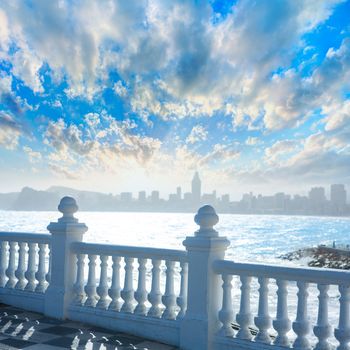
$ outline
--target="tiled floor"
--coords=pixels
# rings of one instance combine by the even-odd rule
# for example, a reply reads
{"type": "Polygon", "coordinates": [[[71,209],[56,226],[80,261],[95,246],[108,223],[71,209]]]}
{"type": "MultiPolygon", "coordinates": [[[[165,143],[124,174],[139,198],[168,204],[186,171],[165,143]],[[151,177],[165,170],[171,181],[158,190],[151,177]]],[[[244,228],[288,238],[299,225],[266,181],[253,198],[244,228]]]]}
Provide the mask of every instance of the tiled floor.
{"type": "Polygon", "coordinates": [[[55,320],[36,313],[28,312],[1,304],[0,309],[0,350],[8,350],[21,349],[32,350],[36,349],[47,350],[72,349],[100,350],[104,349],[127,350],[135,349],[142,350],[176,350],[177,348],[162,344],[149,341],[145,339],[123,333],[118,333],[76,322],[55,320]]]}

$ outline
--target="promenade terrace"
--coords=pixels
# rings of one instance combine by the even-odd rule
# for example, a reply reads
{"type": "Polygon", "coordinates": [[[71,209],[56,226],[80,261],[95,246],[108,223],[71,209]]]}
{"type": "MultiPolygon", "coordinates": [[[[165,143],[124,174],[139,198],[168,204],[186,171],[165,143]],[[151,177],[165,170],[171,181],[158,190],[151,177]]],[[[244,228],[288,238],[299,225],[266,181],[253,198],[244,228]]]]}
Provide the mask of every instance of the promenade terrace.
{"type": "Polygon", "coordinates": [[[177,250],[97,244],[83,242],[83,236],[88,227],[73,216],[78,209],[74,198],[64,197],[57,208],[64,216],[48,225],[49,234],[0,232],[0,302],[26,310],[37,312],[54,319],[88,323],[93,326],[105,328],[115,332],[124,332],[187,350],[237,350],[272,349],[326,350],[330,349],[350,350],[350,275],[348,271],[243,263],[225,260],[225,252],[230,242],[213,229],[219,218],[211,206],[201,207],[194,219],[200,228],[193,235],[186,237],[183,243],[186,250],[177,250]],[[336,290],[336,324],[331,324],[329,314],[330,290],[336,290]],[[316,287],[318,291],[317,307],[310,308],[309,290],[316,287]],[[251,306],[254,299],[258,300],[256,310],[251,306]],[[309,315],[316,315],[316,321],[312,322],[309,315]]]}

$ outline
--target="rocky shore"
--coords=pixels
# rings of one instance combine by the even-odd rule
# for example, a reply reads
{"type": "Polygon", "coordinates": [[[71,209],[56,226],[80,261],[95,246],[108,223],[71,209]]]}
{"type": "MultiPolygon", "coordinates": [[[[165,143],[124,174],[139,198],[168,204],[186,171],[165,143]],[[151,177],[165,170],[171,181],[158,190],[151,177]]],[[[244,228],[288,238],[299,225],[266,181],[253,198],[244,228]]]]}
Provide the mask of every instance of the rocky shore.
{"type": "Polygon", "coordinates": [[[281,259],[290,261],[303,259],[304,258],[308,258],[309,260],[307,264],[311,267],[322,267],[338,269],[350,270],[350,251],[341,249],[322,246],[317,246],[319,247],[301,249],[296,251],[279,256],[281,259]]]}

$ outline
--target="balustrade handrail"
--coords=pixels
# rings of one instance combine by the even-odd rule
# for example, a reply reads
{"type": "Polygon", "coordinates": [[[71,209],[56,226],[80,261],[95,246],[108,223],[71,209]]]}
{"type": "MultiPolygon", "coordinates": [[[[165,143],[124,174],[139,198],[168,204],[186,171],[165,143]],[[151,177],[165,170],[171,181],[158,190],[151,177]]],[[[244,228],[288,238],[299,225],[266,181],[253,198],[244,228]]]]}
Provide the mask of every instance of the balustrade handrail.
{"type": "Polygon", "coordinates": [[[172,261],[187,262],[187,251],[168,249],[156,248],[142,247],[126,246],[105,244],[101,244],[81,242],[73,242],[71,245],[71,249],[73,253],[78,254],[87,254],[100,255],[117,256],[138,258],[153,259],[165,260],[172,261]]]}
{"type": "Polygon", "coordinates": [[[215,273],[220,274],[257,277],[270,278],[291,281],[301,281],[311,283],[335,285],[350,285],[350,272],[326,268],[317,268],[293,267],[279,266],[271,264],[247,263],[242,263],[225,260],[217,260],[213,262],[213,268],[215,273]]]}
{"type": "Polygon", "coordinates": [[[20,242],[48,244],[51,242],[51,235],[49,234],[34,233],[20,232],[12,232],[0,231],[0,241],[16,242],[20,242]]]}

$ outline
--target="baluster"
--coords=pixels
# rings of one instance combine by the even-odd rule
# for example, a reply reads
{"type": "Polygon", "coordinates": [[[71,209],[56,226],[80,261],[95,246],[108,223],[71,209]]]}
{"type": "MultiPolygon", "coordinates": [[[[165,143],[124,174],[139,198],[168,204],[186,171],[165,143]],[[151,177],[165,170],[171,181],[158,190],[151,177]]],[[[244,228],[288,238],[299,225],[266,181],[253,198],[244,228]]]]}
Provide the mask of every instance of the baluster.
{"type": "Polygon", "coordinates": [[[100,280],[99,285],[97,289],[97,294],[98,294],[100,298],[97,304],[97,307],[105,309],[107,309],[109,302],[107,298],[108,294],[107,270],[108,264],[108,256],[105,255],[101,255],[100,258],[101,262],[100,267],[101,267],[100,274],[100,280]]]}
{"type": "Polygon", "coordinates": [[[110,304],[109,305],[109,309],[112,310],[116,311],[120,311],[121,306],[121,302],[119,301],[120,297],[121,286],[120,285],[120,262],[121,258],[117,256],[113,256],[112,259],[113,263],[112,270],[113,268],[112,280],[112,284],[110,289],[109,290],[109,296],[110,296],[112,300],[110,304]]]}
{"type": "Polygon", "coordinates": [[[19,245],[18,258],[18,266],[16,271],[15,272],[15,276],[16,276],[18,280],[15,286],[16,290],[17,289],[23,290],[25,287],[27,282],[25,279],[25,261],[26,247],[26,243],[24,242],[19,242],[18,245],[19,245]]]}
{"type": "Polygon", "coordinates": [[[6,284],[6,288],[14,288],[15,284],[16,284],[15,273],[15,265],[16,251],[17,243],[15,242],[9,242],[9,262],[8,267],[6,270],[6,275],[8,278],[8,280],[6,284]]]}
{"type": "Polygon", "coordinates": [[[160,281],[160,268],[161,260],[156,259],[152,259],[152,266],[153,264],[152,273],[152,282],[151,291],[148,296],[148,299],[152,306],[151,307],[148,313],[149,316],[154,317],[160,317],[162,312],[160,305],[161,303],[160,281]]]}
{"type": "Polygon", "coordinates": [[[222,324],[222,326],[220,330],[220,334],[224,336],[233,336],[234,332],[231,324],[233,321],[233,316],[232,293],[232,275],[224,274],[222,275],[223,285],[222,284],[223,291],[222,308],[219,312],[219,319],[222,324]]]}
{"type": "Polygon", "coordinates": [[[269,335],[268,331],[271,326],[271,317],[269,316],[268,305],[268,287],[269,279],[267,278],[259,277],[258,280],[260,286],[259,289],[259,299],[258,312],[258,316],[254,318],[255,325],[258,327],[259,331],[256,337],[255,336],[255,341],[265,343],[271,343],[271,339],[269,335]]]}
{"type": "Polygon", "coordinates": [[[35,275],[36,269],[36,243],[28,243],[29,248],[28,255],[28,262],[27,271],[25,272],[25,276],[28,281],[27,286],[26,284],[25,290],[31,291],[35,291],[36,285],[35,275]]]}
{"type": "Polygon", "coordinates": [[[273,322],[274,329],[276,330],[278,334],[274,342],[275,345],[278,345],[288,347],[290,346],[290,342],[287,334],[291,328],[291,322],[288,317],[288,309],[287,302],[288,288],[287,290],[288,282],[285,280],[277,280],[276,283],[278,287],[277,294],[278,298],[277,303],[277,309],[276,318],[273,322]]]}
{"type": "Polygon", "coordinates": [[[137,314],[142,315],[146,315],[147,311],[145,303],[147,299],[146,280],[146,265],[147,259],[141,258],[138,259],[139,266],[138,287],[136,292],[135,293],[135,298],[138,303],[135,309],[134,313],[137,314]]]}
{"type": "Polygon", "coordinates": [[[46,244],[39,243],[39,259],[38,270],[35,276],[38,281],[37,287],[36,287],[35,291],[41,293],[45,292],[46,286],[46,282],[45,278],[46,274],[45,267],[46,247],[46,244]]]}
{"type": "Polygon", "coordinates": [[[176,306],[176,296],[174,290],[174,272],[175,262],[173,261],[167,260],[166,263],[166,284],[165,293],[162,298],[162,301],[165,306],[165,309],[163,313],[162,317],[166,319],[174,319],[176,318],[176,314],[175,310],[176,306]]]}
{"type": "Polygon", "coordinates": [[[124,258],[125,262],[125,272],[124,287],[122,291],[121,292],[121,296],[124,301],[124,302],[121,309],[122,312],[131,313],[133,312],[133,301],[134,297],[133,280],[133,266],[134,258],[126,257],[124,258]]]}
{"type": "Polygon", "coordinates": [[[51,263],[52,263],[51,250],[51,245],[48,245],[49,250],[48,257],[48,271],[46,275],[46,280],[49,284],[51,281],[51,266],[52,268],[51,263]]]}
{"type": "Polygon", "coordinates": [[[332,328],[328,321],[328,301],[329,297],[328,295],[329,285],[318,284],[319,296],[318,295],[319,303],[318,314],[317,325],[313,329],[315,334],[318,339],[318,342],[314,350],[329,350],[332,348],[329,343],[327,339],[331,336],[332,332],[332,328]]]}
{"type": "Polygon", "coordinates": [[[177,316],[178,319],[182,319],[185,316],[187,308],[187,302],[188,282],[188,263],[186,262],[182,262],[180,263],[181,271],[180,273],[181,277],[180,295],[177,299],[177,303],[180,308],[180,310],[177,316]]]}
{"type": "Polygon", "coordinates": [[[240,308],[239,312],[236,316],[236,319],[240,327],[240,328],[237,334],[237,338],[249,340],[253,338],[249,327],[252,323],[252,315],[250,309],[250,286],[252,278],[249,276],[240,276],[241,284],[241,291],[240,308]]]}
{"type": "Polygon", "coordinates": [[[85,254],[77,254],[77,276],[76,281],[73,287],[74,294],[74,298],[73,303],[80,306],[83,305],[83,302],[85,298],[84,285],[84,274],[85,258],[85,254]]]}
{"type": "Polygon", "coordinates": [[[84,287],[87,298],[84,304],[85,306],[94,307],[96,306],[97,299],[96,290],[96,277],[95,273],[96,261],[96,255],[89,254],[88,257],[89,261],[88,268],[89,266],[88,279],[85,289],[84,287]]]}
{"type": "Polygon", "coordinates": [[[0,241],[0,287],[4,287],[6,283],[6,274],[7,256],[7,242],[5,241],[0,241]]]}
{"type": "Polygon", "coordinates": [[[307,350],[311,349],[309,341],[307,337],[311,329],[309,320],[307,312],[307,305],[308,291],[307,291],[309,284],[305,282],[299,281],[297,282],[298,290],[297,297],[298,295],[297,314],[296,319],[293,323],[293,329],[297,336],[297,337],[293,344],[293,348],[296,348],[302,350],[307,350]]]}
{"type": "Polygon", "coordinates": [[[349,350],[350,348],[349,344],[350,338],[350,286],[341,285],[339,286],[340,296],[340,300],[339,298],[340,306],[339,321],[338,328],[336,328],[334,333],[336,338],[339,342],[339,347],[338,345],[337,350],[349,350]]]}

